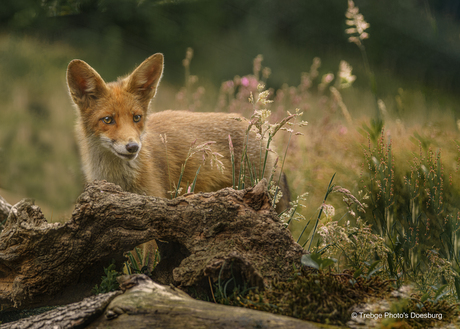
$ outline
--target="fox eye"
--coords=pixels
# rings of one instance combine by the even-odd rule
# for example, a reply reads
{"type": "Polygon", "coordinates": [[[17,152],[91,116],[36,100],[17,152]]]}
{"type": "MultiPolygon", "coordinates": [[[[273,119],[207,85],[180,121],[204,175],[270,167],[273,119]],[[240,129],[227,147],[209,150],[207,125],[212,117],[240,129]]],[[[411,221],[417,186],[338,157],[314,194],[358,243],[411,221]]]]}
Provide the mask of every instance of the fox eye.
{"type": "Polygon", "coordinates": [[[102,121],[106,124],[112,124],[114,122],[112,117],[108,116],[107,116],[103,118],[102,117],[102,121]]]}
{"type": "Polygon", "coordinates": [[[139,122],[141,120],[142,116],[140,115],[134,115],[133,118],[134,123],[135,122],[139,122]]]}

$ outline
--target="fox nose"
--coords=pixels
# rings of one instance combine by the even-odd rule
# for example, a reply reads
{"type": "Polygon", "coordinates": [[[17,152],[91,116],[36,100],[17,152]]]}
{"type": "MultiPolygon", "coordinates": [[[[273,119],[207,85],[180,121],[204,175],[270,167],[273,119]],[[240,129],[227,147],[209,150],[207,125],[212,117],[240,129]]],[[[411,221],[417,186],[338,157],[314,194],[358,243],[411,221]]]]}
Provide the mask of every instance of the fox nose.
{"type": "Polygon", "coordinates": [[[138,152],[139,148],[139,145],[137,143],[133,142],[128,142],[130,143],[126,144],[126,150],[130,153],[134,153],[138,152]]]}

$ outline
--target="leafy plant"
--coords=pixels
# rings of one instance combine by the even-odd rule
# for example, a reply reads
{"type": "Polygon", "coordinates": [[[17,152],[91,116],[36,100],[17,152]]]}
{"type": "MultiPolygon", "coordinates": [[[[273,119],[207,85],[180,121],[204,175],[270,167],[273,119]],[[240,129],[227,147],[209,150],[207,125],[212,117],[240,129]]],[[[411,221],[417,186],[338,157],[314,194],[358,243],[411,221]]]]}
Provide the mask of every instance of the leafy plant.
{"type": "MultiPolygon", "coordinates": [[[[152,256],[149,251],[144,261],[144,258],[140,248],[136,247],[134,250],[136,254],[134,256],[131,250],[127,254],[128,260],[125,264],[125,268],[128,274],[145,274],[150,275],[150,268],[149,270],[150,259],[152,256]]],[[[160,258],[159,251],[155,249],[153,257],[154,257],[152,264],[152,269],[154,269],[158,263],[160,258]]]]}
{"type": "Polygon", "coordinates": [[[320,253],[310,253],[312,254],[307,254],[302,256],[301,261],[302,265],[313,268],[320,271],[329,267],[333,265],[337,262],[337,260],[332,258],[322,258],[320,253]]]}
{"type": "Polygon", "coordinates": [[[225,280],[222,279],[222,273],[226,264],[225,261],[220,270],[217,282],[212,289],[211,281],[210,280],[211,290],[213,297],[214,302],[225,305],[241,306],[241,299],[249,293],[249,291],[257,289],[255,287],[247,287],[247,283],[243,280],[239,279],[234,275],[233,268],[233,262],[230,266],[231,277],[229,279],[225,280]]]}
{"type": "Polygon", "coordinates": [[[119,284],[117,281],[117,277],[121,275],[121,273],[115,270],[115,263],[114,260],[112,264],[111,264],[106,268],[104,268],[105,276],[102,277],[100,285],[96,284],[94,288],[92,290],[93,294],[97,295],[98,294],[110,292],[119,289],[119,284]]]}

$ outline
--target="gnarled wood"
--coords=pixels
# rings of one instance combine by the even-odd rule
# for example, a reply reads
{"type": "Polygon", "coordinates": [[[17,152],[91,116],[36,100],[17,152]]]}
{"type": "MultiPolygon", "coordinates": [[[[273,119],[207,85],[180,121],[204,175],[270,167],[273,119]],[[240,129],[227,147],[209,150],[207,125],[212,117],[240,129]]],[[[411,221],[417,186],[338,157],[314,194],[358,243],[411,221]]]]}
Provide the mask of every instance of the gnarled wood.
{"type": "Polygon", "coordinates": [[[183,288],[202,289],[209,286],[209,281],[225,280],[234,277],[254,286],[262,287],[275,278],[286,279],[290,275],[293,264],[300,265],[300,258],[305,252],[293,239],[290,233],[279,221],[276,212],[272,209],[266,189],[266,181],[262,180],[255,188],[239,191],[228,188],[214,193],[188,194],[172,200],[150,197],[124,192],[116,185],[101,180],[88,185],[78,200],[71,219],[64,224],[47,223],[38,207],[25,200],[13,206],[0,238],[0,303],[24,307],[75,301],[87,296],[96,282],[100,282],[102,266],[107,266],[112,258],[121,261],[123,252],[155,238],[161,241],[162,259],[154,273],[154,280],[164,284],[172,283],[183,288]]]}

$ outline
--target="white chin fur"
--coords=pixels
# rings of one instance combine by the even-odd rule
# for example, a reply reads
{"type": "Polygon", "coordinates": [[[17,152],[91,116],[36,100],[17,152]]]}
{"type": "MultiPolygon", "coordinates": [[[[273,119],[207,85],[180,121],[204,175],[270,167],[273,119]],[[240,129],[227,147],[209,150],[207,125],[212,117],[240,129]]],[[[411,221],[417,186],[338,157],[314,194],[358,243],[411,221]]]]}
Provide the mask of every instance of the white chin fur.
{"type": "Polygon", "coordinates": [[[120,153],[116,151],[116,150],[112,148],[111,150],[115,155],[124,160],[131,161],[137,158],[139,152],[135,153],[136,154],[128,153],[120,153]]]}
{"type": "Polygon", "coordinates": [[[135,154],[127,152],[126,150],[126,146],[123,144],[113,143],[110,139],[103,137],[101,139],[102,143],[101,144],[106,148],[109,150],[118,157],[124,160],[129,161],[136,159],[142,146],[142,145],[139,141],[139,150],[135,154]]]}

